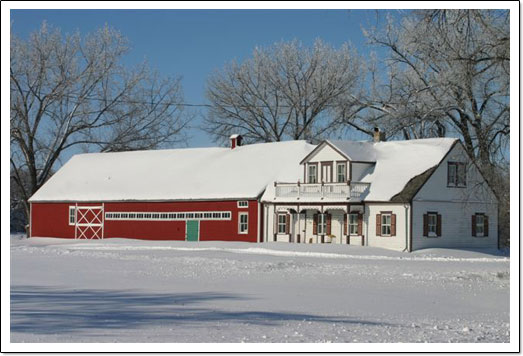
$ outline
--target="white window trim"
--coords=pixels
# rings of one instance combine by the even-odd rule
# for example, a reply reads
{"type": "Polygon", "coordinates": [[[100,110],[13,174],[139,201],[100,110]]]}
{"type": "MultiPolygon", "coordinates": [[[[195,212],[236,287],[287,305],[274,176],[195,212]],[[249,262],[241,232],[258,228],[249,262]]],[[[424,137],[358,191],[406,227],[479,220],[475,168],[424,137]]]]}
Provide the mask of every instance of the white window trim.
{"type": "Polygon", "coordinates": [[[76,223],[76,207],[74,206],[69,206],[68,213],[68,225],[70,226],[74,226],[76,223]],[[71,222],[71,211],[74,211],[74,217],[73,222],[71,222]]]}
{"type": "Polygon", "coordinates": [[[344,162],[339,162],[341,163],[336,163],[336,180],[339,184],[340,183],[346,182],[347,179],[346,174],[346,163],[344,162]],[[340,178],[339,166],[343,166],[343,174],[344,180],[341,180],[340,182],[339,176],[340,178]]]}
{"type": "Polygon", "coordinates": [[[391,235],[392,231],[392,214],[390,213],[382,213],[381,216],[381,220],[380,224],[381,230],[381,236],[393,236],[391,235]],[[387,234],[383,233],[384,226],[389,226],[389,233],[387,234]],[[384,218],[385,216],[389,216],[389,224],[384,224],[384,218]]]}
{"type": "Polygon", "coordinates": [[[349,213],[348,222],[348,231],[350,236],[358,236],[358,226],[359,224],[358,219],[359,213],[349,213]],[[351,215],[357,216],[356,217],[356,222],[355,224],[351,224],[350,219],[351,215]],[[356,233],[352,233],[351,230],[351,226],[356,226],[356,233]]]}
{"type": "Polygon", "coordinates": [[[485,237],[485,216],[482,214],[475,214],[476,216],[476,236],[474,237],[485,237]],[[478,217],[479,217],[481,216],[483,220],[482,223],[483,224],[478,224],[478,217]],[[478,226],[482,226],[483,232],[479,233],[478,230],[478,226]]]}
{"type": "Polygon", "coordinates": [[[277,222],[277,234],[281,235],[285,235],[287,234],[286,230],[287,220],[287,214],[283,213],[278,213],[280,214],[277,214],[278,221],[277,222]],[[284,216],[285,217],[285,221],[283,224],[281,223],[280,222],[280,216],[284,216]],[[284,226],[284,232],[280,232],[280,225],[282,225],[284,226]]]}
{"type": "Polygon", "coordinates": [[[319,213],[318,216],[317,231],[317,235],[326,235],[327,231],[327,226],[326,213],[319,213]],[[323,216],[323,222],[319,222],[322,220],[320,220],[323,216]],[[323,229],[321,229],[322,231],[320,233],[320,226],[323,229]]]}
{"type": "Polygon", "coordinates": [[[105,220],[134,221],[167,221],[206,220],[210,220],[217,221],[215,220],[230,221],[232,217],[232,211],[202,211],[180,212],[165,211],[161,212],[152,212],[148,211],[146,212],[142,211],[140,212],[105,212],[105,220]],[[191,214],[192,217],[187,216],[191,214]]]}
{"type": "Polygon", "coordinates": [[[436,213],[427,213],[427,228],[428,236],[431,237],[437,237],[437,227],[438,221],[437,223],[438,218],[438,214],[436,213]],[[433,216],[435,217],[435,222],[434,224],[430,224],[430,217],[433,216]],[[430,226],[434,226],[434,231],[430,231],[430,226]]]}
{"type": "Polygon", "coordinates": [[[307,167],[307,182],[310,183],[314,184],[318,182],[318,165],[316,164],[308,164],[307,167]],[[311,167],[314,167],[315,172],[314,177],[314,182],[311,182],[311,172],[310,174],[311,167]]]}
{"type": "Polygon", "coordinates": [[[248,208],[248,206],[249,202],[245,200],[241,200],[243,201],[238,201],[237,203],[237,207],[240,208],[248,208]]]}
{"type": "Polygon", "coordinates": [[[238,215],[238,233],[241,234],[248,234],[248,214],[247,212],[240,212],[238,215]],[[241,218],[242,216],[246,216],[247,218],[246,226],[246,230],[245,231],[241,231],[241,224],[242,226],[241,218]]]}

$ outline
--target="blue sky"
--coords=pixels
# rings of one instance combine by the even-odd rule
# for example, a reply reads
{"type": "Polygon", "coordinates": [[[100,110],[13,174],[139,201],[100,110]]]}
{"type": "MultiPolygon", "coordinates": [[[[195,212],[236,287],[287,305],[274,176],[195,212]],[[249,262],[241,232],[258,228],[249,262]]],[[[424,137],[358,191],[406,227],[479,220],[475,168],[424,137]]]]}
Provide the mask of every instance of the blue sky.
{"type": "MultiPolygon", "coordinates": [[[[152,67],[167,75],[182,75],[185,101],[194,104],[206,103],[204,92],[206,78],[215,70],[222,68],[224,64],[234,59],[241,60],[250,56],[255,46],[267,46],[282,40],[300,39],[304,44],[311,45],[317,37],[337,47],[349,41],[362,53],[368,53],[361,27],[375,24],[377,13],[373,10],[11,10],[12,31],[20,36],[25,37],[40,26],[43,21],[61,29],[63,33],[79,30],[83,35],[107,24],[121,31],[131,41],[132,49],[125,61],[130,64],[137,63],[146,59],[152,67]]],[[[215,145],[205,133],[197,129],[191,129],[188,145],[192,147],[209,146],[215,145]]]]}

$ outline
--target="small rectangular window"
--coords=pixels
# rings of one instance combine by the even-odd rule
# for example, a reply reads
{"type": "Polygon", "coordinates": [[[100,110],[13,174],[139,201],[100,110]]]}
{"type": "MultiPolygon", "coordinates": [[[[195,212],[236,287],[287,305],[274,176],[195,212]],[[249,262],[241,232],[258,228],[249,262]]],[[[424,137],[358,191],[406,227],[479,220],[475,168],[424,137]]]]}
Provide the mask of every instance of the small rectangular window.
{"type": "Polygon", "coordinates": [[[358,233],[358,220],[359,214],[357,213],[352,213],[350,214],[349,215],[349,234],[352,235],[357,235],[358,233]]]}
{"type": "Polygon", "coordinates": [[[286,234],[287,232],[287,215],[285,214],[278,214],[278,234],[286,234]]]}
{"type": "Polygon", "coordinates": [[[485,218],[483,214],[476,214],[476,236],[480,236],[480,237],[484,236],[485,232],[485,218]]]}
{"type": "Polygon", "coordinates": [[[177,219],[183,219],[181,220],[185,219],[185,214],[183,213],[177,213],[177,219]]]}
{"type": "Polygon", "coordinates": [[[342,182],[346,182],[346,164],[344,163],[337,163],[337,182],[342,183],[342,182]]]}
{"type": "Polygon", "coordinates": [[[69,225],[75,225],[76,221],[76,210],[75,206],[69,206],[69,210],[68,217],[69,225]]]}
{"type": "Polygon", "coordinates": [[[448,177],[447,185],[450,187],[466,187],[466,163],[462,162],[448,162],[448,166],[447,179],[448,177]]]}
{"type": "Polygon", "coordinates": [[[318,214],[318,218],[317,231],[318,235],[322,235],[326,234],[326,214],[318,214]]]}
{"type": "Polygon", "coordinates": [[[239,233],[242,234],[247,234],[248,232],[248,213],[239,213],[239,233]]]}
{"type": "Polygon", "coordinates": [[[437,213],[428,213],[427,216],[428,232],[429,236],[437,236],[437,213]]]}
{"type": "Polygon", "coordinates": [[[316,183],[317,181],[317,166],[315,165],[308,165],[308,182],[311,183],[316,183]]]}
{"type": "Polygon", "coordinates": [[[381,235],[384,236],[390,236],[391,234],[391,215],[390,213],[388,214],[382,214],[381,217],[381,235]]]}
{"type": "Polygon", "coordinates": [[[212,213],[207,212],[205,213],[204,214],[204,218],[209,219],[212,217],[212,213]]]}
{"type": "Polygon", "coordinates": [[[240,208],[247,208],[248,206],[248,201],[238,201],[237,205],[239,209],[240,208]]]}

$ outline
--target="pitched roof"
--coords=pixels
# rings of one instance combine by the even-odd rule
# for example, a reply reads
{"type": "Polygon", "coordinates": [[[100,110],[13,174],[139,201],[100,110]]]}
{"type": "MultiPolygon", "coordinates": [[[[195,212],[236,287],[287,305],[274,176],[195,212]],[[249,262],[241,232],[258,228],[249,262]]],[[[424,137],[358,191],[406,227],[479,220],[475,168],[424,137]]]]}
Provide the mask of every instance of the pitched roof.
{"type": "Polygon", "coordinates": [[[353,161],[372,162],[376,162],[376,153],[374,149],[374,142],[362,141],[354,141],[332,140],[328,140],[328,142],[335,147],[345,155],[349,160],[353,161]]]}
{"type": "MultiPolygon", "coordinates": [[[[376,162],[373,169],[368,172],[360,181],[371,183],[368,194],[365,198],[366,201],[389,201],[396,195],[403,191],[409,182],[416,177],[439,164],[452,147],[458,140],[454,138],[431,138],[424,139],[401,141],[395,141],[372,143],[372,147],[374,151],[376,162]]],[[[424,184],[424,180],[419,179],[411,183],[424,184]]]]}
{"type": "Polygon", "coordinates": [[[231,148],[203,148],[82,154],[74,156],[31,197],[30,202],[47,201],[117,201],[136,200],[143,201],[257,198],[267,186],[278,180],[288,180],[295,181],[302,176],[299,161],[316,147],[303,141],[255,144],[231,148]]]}
{"type": "MultiPolygon", "coordinates": [[[[454,138],[432,138],[402,141],[374,142],[340,141],[336,140],[326,141],[353,161],[369,162],[368,167],[359,181],[370,183],[368,193],[363,197],[363,201],[408,201],[411,193],[415,193],[423,185],[430,175],[427,171],[437,166],[458,140],[454,138]]],[[[269,187],[263,196],[262,201],[276,201],[274,198],[275,190],[269,187]]],[[[299,201],[305,201],[301,197],[299,201]]],[[[286,202],[291,199],[285,198],[286,202]]]]}

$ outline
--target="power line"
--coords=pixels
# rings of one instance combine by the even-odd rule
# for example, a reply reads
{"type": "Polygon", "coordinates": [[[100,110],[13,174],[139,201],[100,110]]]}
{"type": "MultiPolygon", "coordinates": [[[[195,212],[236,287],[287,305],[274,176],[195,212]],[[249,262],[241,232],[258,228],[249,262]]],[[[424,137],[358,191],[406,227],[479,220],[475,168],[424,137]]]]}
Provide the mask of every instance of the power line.
{"type": "MultiPolygon", "coordinates": [[[[144,104],[153,106],[158,105],[174,106],[189,107],[200,107],[211,108],[215,106],[209,104],[199,104],[182,102],[174,103],[166,103],[149,101],[129,100],[123,100],[119,99],[114,101],[114,103],[133,104],[144,104]]],[[[88,97],[80,98],[80,96],[68,94],[61,94],[60,96],[70,99],[77,100],[90,100],[104,102],[111,102],[114,100],[101,98],[92,97],[88,97]]],[[[220,107],[227,108],[267,108],[269,105],[220,105],[220,107]]],[[[25,94],[32,93],[31,91],[22,89],[18,89],[10,88],[11,92],[24,92],[25,94]]],[[[299,105],[286,105],[278,104],[278,107],[283,108],[294,108],[299,105]]],[[[336,105],[327,104],[322,107],[331,107],[329,108],[337,107],[336,105]]],[[[52,95],[49,93],[38,93],[42,96],[47,96],[52,95]]],[[[302,107],[307,107],[307,105],[302,105],[302,107]]]]}

